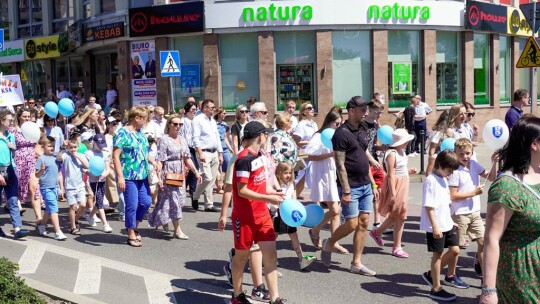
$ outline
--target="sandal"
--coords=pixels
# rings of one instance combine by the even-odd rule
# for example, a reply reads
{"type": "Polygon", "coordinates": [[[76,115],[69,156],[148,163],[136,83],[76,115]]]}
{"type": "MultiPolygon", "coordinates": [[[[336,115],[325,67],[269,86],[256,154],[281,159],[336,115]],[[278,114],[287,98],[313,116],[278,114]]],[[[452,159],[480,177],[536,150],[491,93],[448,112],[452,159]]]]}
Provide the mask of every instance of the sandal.
{"type": "Polygon", "coordinates": [[[136,240],[140,241],[138,242],[142,241],[142,237],[140,235],[138,230],[134,230],[136,236],[136,240]]]}
{"type": "Polygon", "coordinates": [[[404,251],[403,250],[400,246],[399,248],[393,248],[393,250],[392,255],[399,258],[408,258],[409,256],[409,254],[404,251]]]}
{"type": "Polygon", "coordinates": [[[336,243],[334,246],[334,250],[332,250],[336,253],[340,254],[345,255],[349,254],[349,251],[347,249],[340,245],[336,243]]]}
{"type": "Polygon", "coordinates": [[[73,235],[81,235],[80,229],[77,226],[76,228],[72,228],[70,229],[70,233],[73,235]]]}
{"type": "Polygon", "coordinates": [[[309,233],[310,238],[313,245],[315,247],[318,249],[322,249],[321,248],[320,236],[312,234],[312,229],[309,229],[308,233],[309,233]]]}
{"type": "Polygon", "coordinates": [[[142,243],[137,239],[129,239],[129,237],[127,240],[127,244],[133,247],[141,247],[142,245],[142,243]]]}

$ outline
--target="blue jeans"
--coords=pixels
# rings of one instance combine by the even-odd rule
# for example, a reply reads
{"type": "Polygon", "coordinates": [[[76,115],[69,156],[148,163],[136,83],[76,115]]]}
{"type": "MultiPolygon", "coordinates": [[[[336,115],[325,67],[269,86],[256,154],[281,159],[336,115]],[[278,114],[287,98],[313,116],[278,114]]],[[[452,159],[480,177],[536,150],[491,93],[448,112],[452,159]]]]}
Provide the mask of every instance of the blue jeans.
{"type": "MultiPolygon", "coordinates": [[[[373,206],[373,192],[370,184],[360,186],[351,188],[351,201],[348,205],[342,204],[342,214],[345,219],[349,219],[358,217],[360,213],[371,213],[373,206]]],[[[338,192],[340,197],[342,196],[342,188],[338,188],[338,192]]]]}
{"type": "Polygon", "coordinates": [[[221,170],[222,172],[226,172],[228,167],[228,165],[232,156],[231,151],[228,149],[224,149],[223,152],[223,162],[221,170]]]}
{"type": "Polygon", "coordinates": [[[18,202],[18,179],[13,166],[9,166],[7,171],[8,175],[5,186],[0,186],[0,194],[4,190],[6,194],[7,199],[7,203],[10,213],[10,217],[12,222],[13,228],[18,228],[22,227],[22,222],[19,209],[18,202]]]}
{"type": "Polygon", "coordinates": [[[142,222],[152,202],[149,185],[148,183],[148,179],[144,179],[142,180],[125,180],[126,186],[124,193],[125,205],[125,227],[128,229],[136,229],[136,221],[142,222]]]}

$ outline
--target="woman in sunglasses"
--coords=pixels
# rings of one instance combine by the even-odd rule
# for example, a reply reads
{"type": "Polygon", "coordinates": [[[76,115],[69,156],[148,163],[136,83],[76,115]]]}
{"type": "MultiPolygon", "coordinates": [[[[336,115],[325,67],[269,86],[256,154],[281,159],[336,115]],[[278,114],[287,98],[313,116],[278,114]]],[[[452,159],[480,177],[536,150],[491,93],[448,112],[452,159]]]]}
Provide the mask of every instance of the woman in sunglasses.
{"type": "Polygon", "coordinates": [[[242,147],[241,143],[243,136],[243,130],[244,126],[248,123],[249,119],[249,112],[248,108],[244,105],[239,105],[236,110],[236,121],[231,127],[232,141],[233,155],[238,154],[241,147],[242,147]]]}

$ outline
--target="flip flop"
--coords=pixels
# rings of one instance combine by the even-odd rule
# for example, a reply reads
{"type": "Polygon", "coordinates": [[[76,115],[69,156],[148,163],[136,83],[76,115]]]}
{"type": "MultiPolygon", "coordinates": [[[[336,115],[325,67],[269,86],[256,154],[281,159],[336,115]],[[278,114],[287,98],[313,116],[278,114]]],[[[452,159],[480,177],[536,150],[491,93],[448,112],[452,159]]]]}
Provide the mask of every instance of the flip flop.
{"type": "Polygon", "coordinates": [[[403,250],[400,246],[399,248],[394,248],[392,254],[394,256],[400,258],[408,258],[409,256],[409,254],[404,251],[403,250]]]}
{"type": "Polygon", "coordinates": [[[142,244],[139,240],[135,239],[129,239],[128,237],[127,242],[127,244],[133,247],[141,247],[142,245],[142,244]]]}
{"type": "Polygon", "coordinates": [[[321,249],[320,238],[320,236],[313,235],[312,233],[312,229],[309,229],[308,234],[309,232],[310,239],[314,247],[318,248],[316,249],[321,249]]]}

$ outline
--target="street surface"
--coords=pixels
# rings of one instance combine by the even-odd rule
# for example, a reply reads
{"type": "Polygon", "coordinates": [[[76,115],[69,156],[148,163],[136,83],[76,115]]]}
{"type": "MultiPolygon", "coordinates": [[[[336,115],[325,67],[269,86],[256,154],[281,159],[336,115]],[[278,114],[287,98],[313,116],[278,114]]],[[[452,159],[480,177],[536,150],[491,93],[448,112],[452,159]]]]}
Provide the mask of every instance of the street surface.
{"type": "MultiPolygon", "coordinates": [[[[20,264],[20,274],[34,288],[77,303],[185,303],[189,304],[228,303],[231,290],[221,269],[228,259],[228,251],[234,242],[229,223],[228,231],[221,233],[216,230],[219,213],[193,212],[188,198],[184,212],[184,219],[181,223],[183,232],[190,237],[188,241],[173,239],[171,232],[149,228],[145,221],[140,228],[144,246],[140,248],[133,248],[127,245],[123,223],[117,220],[115,215],[109,215],[110,223],[114,230],[112,234],[102,233],[100,223],[95,227],[89,227],[85,221],[81,222],[82,236],[73,236],[68,234],[66,205],[61,210],[61,222],[68,239],[64,242],[55,241],[52,237],[39,237],[33,226],[33,215],[31,210],[27,211],[23,219],[25,227],[33,232],[24,240],[0,239],[0,255],[20,264]]],[[[320,261],[315,262],[304,272],[300,272],[296,256],[286,235],[281,235],[277,242],[280,271],[284,275],[279,280],[280,295],[290,303],[298,304],[309,303],[433,303],[428,297],[429,289],[420,275],[429,269],[430,257],[425,244],[425,233],[419,229],[422,189],[420,178],[416,177],[410,187],[409,214],[403,238],[404,248],[411,256],[407,260],[391,256],[392,241],[390,236],[384,236],[387,245],[380,249],[368,235],[363,260],[364,264],[378,273],[376,277],[367,277],[353,274],[348,271],[352,255],[332,254],[332,267],[327,269],[320,261]]],[[[462,250],[458,264],[458,274],[472,287],[464,290],[444,287],[458,296],[457,303],[476,303],[480,292],[480,278],[476,276],[472,266],[476,244],[471,244],[466,250],[462,250]]],[[[316,251],[309,240],[307,228],[301,227],[299,233],[304,252],[320,258],[320,251],[316,251]]],[[[490,168],[489,156],[491,152],[483,145],[477,149],[479,162],[486,167],[490,168]]],[[[8,215],[2,209],[0,216],[0,225],[7,234],[11,228],[8,215]]],[[[247,271],[244,276],[244,289],[251,294],[251,277],[247,271]]],[[[352,235],[339,242],[352,252],[352,235]]],[[[419,168],[419,157],[411,158],[409,166],[419,168]]],[[[482,194],[483,212],[488,195],[482,194]]],[[[323,238],[330,236],[327,230],[320,233],[323,238]]],[[[215,201],[220,202],[221,196],[215,194],[215,201]]]]}

